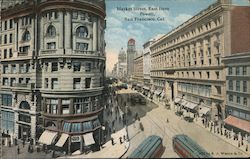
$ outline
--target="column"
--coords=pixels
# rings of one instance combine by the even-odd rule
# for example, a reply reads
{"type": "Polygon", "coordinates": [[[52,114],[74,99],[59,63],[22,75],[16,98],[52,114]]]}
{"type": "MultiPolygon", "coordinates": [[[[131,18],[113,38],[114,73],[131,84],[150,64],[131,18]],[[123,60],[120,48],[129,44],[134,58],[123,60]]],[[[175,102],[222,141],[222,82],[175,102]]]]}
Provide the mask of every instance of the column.
{"type": "MultiPolygon", "coordinates": [[[[58,33],[59,31],[59,39],[58,43],[59,41],[58,45],[59,49],[63,49],[63,37],[64,39],[63,34],[64,36],[63,31],[63,25],[60,25],[59,28],[58,33]]],[[[62,11],[61,11],[58,13],[59,17],[58,16],[60,24],[63,24],[63,16],[64,16],[62,11]]]]}
{"type": "Polygon", "coordinates": [[[71,148],[70,150],[71,144],[71,136],[69,136],[68,141],[68,155],[71,155],[71,148]]]}
{"type": "Polygon", "coordinates": [[[44,30],[44,19],[43,15],[39,15],[41,16],[40,19],[40,39],[39,37],[40,41],[40,50],[43,50],[44,48],[44,32],[43,34],[44,30]]]}
{"type": "Polygon", "coordinates": [[[15,22],[15,32],[16,36],[15,38],[16,46],[14,51],[13,49],[13,52],[17,51],[18,53],[18,23],[19,19],[16,19],[15,22]]]}
{"type": "Polygon", "coordinates": [[[71,114],[73,114],[73,98],[70,99],[69,112],[71,114]]]}
{"type": "Polygon", "coordinates": [[[65,41],[65,49],[71,49],[71,34],[72,30],[71,25],[71,11],[67,11],[65,17],[65,39],[64,37],[65,41]]]}
{"type": "Polygon", "coordinates": [[[62,114],[62,100],[60,99],[58,99],[58,110],[57,114],[60,115],[62,114]]]}
{"type": "Polygon", "coordinates": [[[97,51],[97,35],[98,37],[97,32],[97,19],[95,18],[93,18],[93,50],[91,51],[97,51]]]}

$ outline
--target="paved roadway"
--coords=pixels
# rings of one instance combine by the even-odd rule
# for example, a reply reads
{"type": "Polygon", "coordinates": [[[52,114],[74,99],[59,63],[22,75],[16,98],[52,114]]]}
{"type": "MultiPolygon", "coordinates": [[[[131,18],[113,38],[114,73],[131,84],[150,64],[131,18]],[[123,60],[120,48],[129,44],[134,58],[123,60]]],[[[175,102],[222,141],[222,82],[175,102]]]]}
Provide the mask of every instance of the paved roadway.
{"type": "Polygon", "coordinates": [[[222,140],[213,134],[207,131],[203,128],[193,123],[189,123],[185,121],[179,117],[175,115],[173,110],[167,110],[162,106],[158,106],[148,100],[147,105],[142,105],[130,106],[130,108],[135,115],[136,111],[141,117],[141,121],[144,127],[144,131],[139,131],[139,125],[138,121],[134,124],[132,124],[128,127],[129,135],[131,139],[130,143],[130,147],[128,151],[125,155],[125,157],[132,153],[135,148],[147,137],[154,134],[163,137],[163,144],[166,148],[162,157],[169,157],[173,158],[179,157],[174,151],[172,147],[172,137],[177,134],[186,134],[192,138],[200,145],[209,152],[212,156],[217,157],[247,157],[247,155],[242,151],[228,143],[222,140]],[[169,123],[166,122],[168,117],[169,123]]]}

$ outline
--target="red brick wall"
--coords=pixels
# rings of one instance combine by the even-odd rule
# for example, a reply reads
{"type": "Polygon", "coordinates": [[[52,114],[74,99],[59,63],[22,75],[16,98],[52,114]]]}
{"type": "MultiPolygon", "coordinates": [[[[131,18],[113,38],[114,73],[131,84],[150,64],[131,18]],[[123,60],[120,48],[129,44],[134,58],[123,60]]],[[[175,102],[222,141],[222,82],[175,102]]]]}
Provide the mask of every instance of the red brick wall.
{"type": "Polygon", "coordinates": [[[250,7],[240,6],[238,6],[234,8],[231,13],[231,44],[232,54],[246,52],[250,52],[250,7]]]}

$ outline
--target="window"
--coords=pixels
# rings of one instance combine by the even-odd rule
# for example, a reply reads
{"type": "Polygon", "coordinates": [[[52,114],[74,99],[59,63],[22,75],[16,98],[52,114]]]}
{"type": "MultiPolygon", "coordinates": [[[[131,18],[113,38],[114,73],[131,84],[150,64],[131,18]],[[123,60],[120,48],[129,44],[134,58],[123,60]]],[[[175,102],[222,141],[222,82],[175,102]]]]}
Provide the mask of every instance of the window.
{"type": "Polygon", "coordinates": [[[27,30],[26,30],[23,35],[22,40],[25,41],[29,41],[31,39],[30,32],[27,30]]]}
{"type": "Polygon", "coordinates": [[[221,86],[215,86],[217,91],[217,94],[220,95],[221,93],[221,86]]]}
{"type": "Polygon", "coordinates": [[[237,96],[237,103],[240,104],[240,98],[241,97],[237,96]]]}
{"type": "Polygon", "coordinates": [[[58,89],[59,88],[58,86],[59,82],[58,84],[58,79],[56,78],[52,78],[51,81],[51,89],[58,89]]]}
{"type": "Polygon", "coordinates": [[[25,73],[25,68],[23,64],[20,64],[19,69],[20,74],[21,73],[25,73]]]}
{"type": "Polygon", "coordinates": [[[2,110],[1,113],[2,118],[1,119],[1,129],[6,131],[7,129],[7,133],[11,134],[14,133],[15,121],[14,113],[13,112],[5,111],[2,110]]]}
{"type": "MultiPolygon", "coordinates": [[[[0,46],[2,43],[2,36],[0,34],[0,46]]],[[[0,28],[1,30],[1,26],[0,28]]]]}
{"type": "Polygon", "coordinates": [[[85,81],[85,88],[90,88],[91,84],[91,78],[86,78],[85,81]]]}
{"type": "Polygon", "coordinates": [[[4,30],[7,30],[7,21],[5,21],[4,24],[4,30]]]}
{"type": "Polygon", "coordinates": [[[30,82],[30,78],[26,78],[26,84],[29,84],[30,82]]]}
{"type": "Polygon", "coordinates": [[[243,66],[242,69],[243,69],[242,74],[245,75],[247,74],[247,66],[243,66]]]}
{"type": "Polygon", "coordinates": [[[236,81],[236,91],[240,91],[240,81],[236,81]]]}
{"type": "Polygon", "coordinates": [[[58,112],[58,99],[46,99],[46,101],[47,113],[53,114],[57,114],[58,112]]]}
{"type": "Polygon", "coordinates": [[[217,79],[221,78],[220,77],[219,72],[215,72],[216,74],[217,79]]]}
{"type": "Polygon", "coordinates": [[[76,114],[89,112],[90,110],[90,104],[89,97],[85,98],[75,98],[74,101],[74,113],[76,114]]]}
{"type": "Polygon", "coordinates": [[[247,92],[247,81],[243,81],[243,92],[247,92]]]}
{"type": "Polygon", "coordinates": [[[49,42],[51,43],[47,43],[47,49],[56,49],[56,43],[54,42],[49,42]]]}
{"type": "Polygon", "coordinates": [[[11,65],[11,73],[16,73],[17,72],[16,69],[16,65],[11,65]]]}
{"type": "Polygon", "coordinates": [[[91,72],[91,63],[86,63],[85,68],[86,73],[87,72],[91,72]]]}
{"type": "Polygon", "coordinates": [[[81,65],[81,63],[79,62],[74,62],[73,64],[73,68],[74,72],[79,71],[80,71],[81,65]]]}
{"type": "Polygon", "coordinates": [[[56,20],[58,17],[58,13],[56,12],[54,12],[55,18],[56,20]]]}
{"type": "Polygon", "coordinates": [[[211,59],[209,59],[209,65],[211,65],[211,59]]]}
{"type": "Polygon", "coordinates": [[[82,130],[81,131],[82,123],[72,123],[71,132],[81,132],[82,130]]]}
{"type": "Polygon", "coordinates": [[[202,78],[202,74],[203,73],[199,72],[200,78],[202,78]]]}
{"type": "Polygon", "coordinates": [[[3,74],[9,73],[8,72],[8,65],[3,65],[3,74]]]}
{"type": "Polygon", "coordinates": [[[7,49],[4,49],[4,59],[7,58],[7,49]]]}
{"type": "Polygon", "coordinates": [[[63,131],[68,132],[70,132],[71,124],[72,123],[65,122],[63,127],[63,131]]]}
{"type": "Polygon", "coordinates": [[[81,78],[74,78],[73,81],[73,89],[80,89],[80,84],[81,78]]]}
{"type": "Polygon", "coordinates": [[[22,84],[24,83],[24,79],[23,78],[19,78],[19,83],[22,84]]]}
{"type": "Polygon", "coordinates": [[[83,26],[81,26],[77,28],[76,33],[77,37],[84,38],[82,37],[87,37],[88,35],[88,31],[87,27],[83,26]]]}
{"type": "Polygon", "coordinates": [[[204,63],[204,60],[201,60],[201,65],[205,64],[204,63]]]}
{"type": "Polygon", "coordinates": [[[12,34],[10,34],[9,39],[9,43],[12,43],[12,34]]]}
{"type": "Polygon", "coordinates": [[[86,121],[88,122],[83,122],[83,131],[86,131],[84,132],[92,130],[93,128],[92,122],[90,121],[86,121]]]}
{"type": "Polygon", "coordinates": [[[236,67],[236,75],[240,75],[240,67],[236,67]]]}
{"type": "Polygon", "coordinates": [[[4,35],[4,44],[7,44],[7,35],[4,35]]]}
{"type": "Polygon", "coordinates": [[[30,64],[26,64],[26,72],[30,72],[30,64]]]}
{"type": "Polygon", "coordinates": [[[28,53],[30,46],[23,46],[25,47],[20,47],[19,49],[21,53],[26,54],[28,53]]]}
{"type": "Polygon", "coordinates": [[[13,27],[13,21],[14,20],[10,19],[9,24],[9,28],[12,29],[13,27]]]}
{"type": "Polygon", "coordinates": [[[44,85],[45,88],[48,88],[48,78],[45,78],[44,85]]]}
{"type": "Polygon", "coordinates": [[[86,43],[76,43],[76,49],[81,51],[85,51],[88,50],[88,44],[86,43]]]}
{"type": "Polygon", "coordinates": [[[232,102],[233,102],[233,95],[230,94],[229,97],[229,101],[232,102]]]}
{"type": "Polygon", "coordinates": [[[228,75],[232,75],[232,67],[229,67],[228,70],[228,75]]]}
{"type": "Polygon", "coordinates": [[[68,99],[63,99],[62,102],[62,114],[69,114],[70,113],[69,110],[70,100],[68,99]]]}
{"type": "Polygon", "coordinates": [[[207,77],[209,80],[210,76],[210,72],[207,72],[207,77]]]}
{"type": "Polygon", "coordinates": [[[195,76],[195,72],[192,72],[193,76],[194,78],[195,76]]]}
{"type": "Polygon", "coordinates": [[[53,62],[52,65],[52,72],[57,71],[58,71],[58,63],[57,62],[53,62]]]}
{"type": "Polygon", "coordinates": [[[243,99],[243,105],[247,106],[247,98],[245,96],[243,99]]]}
{"type": "Polygon", "coordinates": [[[2,105],[7,106],[12,106],[12,95],[8,94],[2,94],[2,105]]]}
{"type": "Polygon", "coordinates": [[[9,51],[9,57],[12,58],[13,57],[12,48],[10,48],[9,51]]]}
{"type": "Polygon", "coordinates": [[[56,30],[54,26],[52,25],[50,25],[47,30],[47,36],[52,37],[56,36],[56,30]]]}
{"type": "Polygon", "coordinates": [[[19,114],[18,119],[19,117],[19,121],[26,122],[27,123],[31,123],[31,117],[29,115],[23,114],[19,114]]]}
{"type": "Polygon", "coordinates": [[[220,58],[219,57],[215,58],[217,59],[217,64],[220,65],[220,58]]]}
{"type": "Polygon", "coordinates": [[[229,90],[233,90],[233,81],[231,80],[229,80],[229,90]]]}

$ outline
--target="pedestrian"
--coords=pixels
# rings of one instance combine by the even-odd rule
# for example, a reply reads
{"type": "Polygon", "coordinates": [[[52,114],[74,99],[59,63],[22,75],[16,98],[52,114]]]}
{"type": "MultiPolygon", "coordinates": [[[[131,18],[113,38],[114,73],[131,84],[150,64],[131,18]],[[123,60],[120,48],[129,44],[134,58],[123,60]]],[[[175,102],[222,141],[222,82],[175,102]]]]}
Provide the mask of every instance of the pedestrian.
{"type": "Polygon", "coordinates": [[[248,144],[246,144],[246,151],[248,151],[248,144]]]}
{"type": "Polygon", "coordinates": [[[25,146],[25,141],[24,137],[22,141],[23,147],[25,146]]]}
{"type": "Polygon", "coordinates": [[[240,147],[240,141],[238,141],[238,147],[240,147]]]}
{"type": "Polygon", "coordinates": [[[126,136],[124,134],[123,136],[124,142],[126,140],[126,136]]]}
{"type": "Polygon", "coordinates": [[[114,139],[115,138],[111,137],[111,142],[113,146],[114,144],[114,139]]]}
{"type": "Polygon", "coordinates": [[[169,123],[168,117],[167,119],[167,123],[169,123]]]}
{"type": "Polygon", "coordinates": [[[119,137],[120,143],[120,144],[124,143],[122,141],[122,137],[119,137]]]}
{"type": "Polygon", "coordinates": [[[17,153],[20,154],[20,149],[18,144],[17,149],[17,153]]]}
{"type": "Polygon", "coordinates": [[[245,144],[243,142],[243,136],[241,139],[241,145],[245,144]]]}
{"type": "Polygon", "coordinates": [[[10,137],[8,141],[9,147],[11,147],[11,142],[10,137]]]}

